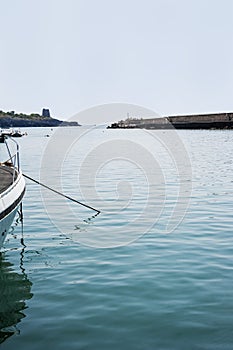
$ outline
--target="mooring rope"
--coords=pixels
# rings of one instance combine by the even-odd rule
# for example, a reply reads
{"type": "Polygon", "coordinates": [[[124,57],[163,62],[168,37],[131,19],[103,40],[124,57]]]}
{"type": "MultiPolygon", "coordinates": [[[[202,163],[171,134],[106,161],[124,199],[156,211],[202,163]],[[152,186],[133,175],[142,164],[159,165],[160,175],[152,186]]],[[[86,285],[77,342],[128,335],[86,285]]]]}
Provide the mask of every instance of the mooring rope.
{"type": "Polygon", "coordinates": [[[74,202],[85,207],[94,211],[98,214],[94,215],[97,216],[99,213],[100,215],[100,210],[98,210],[92,207],[77,200],[58,191],[36,180],[25,174],[23,174],[24,177],[41,186],[44,187],[49,190],[61,196],[65,197],[65,198],[74,202]]]}

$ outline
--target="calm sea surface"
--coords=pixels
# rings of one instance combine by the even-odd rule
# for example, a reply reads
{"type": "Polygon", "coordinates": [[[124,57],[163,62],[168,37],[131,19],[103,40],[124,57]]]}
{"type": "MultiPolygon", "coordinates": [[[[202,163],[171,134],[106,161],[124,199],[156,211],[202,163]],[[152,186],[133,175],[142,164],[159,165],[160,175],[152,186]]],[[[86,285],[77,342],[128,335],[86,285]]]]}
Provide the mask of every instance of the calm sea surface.
{"type": "Polygon", "coordinates": [[[102,212],[94,218],[96,212],[61,197],[27,180],[27,190],[23,203],[24,220],[22,225],[16,221],[6,240],[0,263],[0,346],[3,350],[79,349],[107,350],[166,349],[172,350],[191,349],[233,349],[233,131],[178,131],[170,144],[171,137],[164,132],[137,130],[118,130],[71,128],[64,128],[58,131],[47,128],[27,129],[28,135],[18,140],[21,148],[21,164],[24,173],[102,212]],[[24,246],[20,243],[23,234],[24,246]]]}

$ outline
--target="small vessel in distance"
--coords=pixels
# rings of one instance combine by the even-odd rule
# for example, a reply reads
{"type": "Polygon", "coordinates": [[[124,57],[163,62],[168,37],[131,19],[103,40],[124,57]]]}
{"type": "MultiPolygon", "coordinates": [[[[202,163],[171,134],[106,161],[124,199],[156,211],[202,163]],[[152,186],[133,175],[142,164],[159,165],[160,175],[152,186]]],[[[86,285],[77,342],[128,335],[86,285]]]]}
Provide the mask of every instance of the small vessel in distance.
{"type": "Polygon", "coordinates": [[[5,135],[0,134],[0,154],[4,153],[3,152],[3,148],[6,147],[6,153],[7,157],[4,161],[0,162],[0,249],[2,248],[4,241],[11,226],[19,206],[22,201],[25,191],[25,181],[22,173],[20,169],[19,158],[19,147],[16,141],[5,135]],[[11,151],[7,141],[8,137],[14,144],[15,148],[14,153],[11,151]]]}
{"type": "Polygon", "coordinates": [[[14,137],[21,137],[28,134],[26,132],[24,133],[20,131],[22,130],[18,129],[2,129],[0,133],[2,135],[14,137]]]}

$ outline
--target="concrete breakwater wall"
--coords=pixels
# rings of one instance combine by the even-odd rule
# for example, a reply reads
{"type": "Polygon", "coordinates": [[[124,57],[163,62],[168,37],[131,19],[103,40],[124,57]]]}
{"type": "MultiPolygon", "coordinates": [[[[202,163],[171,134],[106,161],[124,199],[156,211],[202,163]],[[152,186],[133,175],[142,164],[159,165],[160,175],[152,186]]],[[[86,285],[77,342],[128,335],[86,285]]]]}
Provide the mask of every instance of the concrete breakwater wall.
{"type": "Polygon", "coordinates": [[[233,113],[216,113],[212,114],[186,115],[175,116],[171,116],[159,118],[140,119],[138,118],[128,118],[124,121],[122,120],[116,123],[114,123],[108,128],[133,128],[156,129],[168,129],[172,128],[181,129],[233,129],[233,113]]]}

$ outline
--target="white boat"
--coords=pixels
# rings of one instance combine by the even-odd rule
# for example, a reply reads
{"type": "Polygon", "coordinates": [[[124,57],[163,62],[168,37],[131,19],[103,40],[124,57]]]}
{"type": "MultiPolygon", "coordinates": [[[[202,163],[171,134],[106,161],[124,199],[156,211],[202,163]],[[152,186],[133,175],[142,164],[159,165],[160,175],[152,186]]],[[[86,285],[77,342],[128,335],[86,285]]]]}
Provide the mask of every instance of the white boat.
{"type": "Polygon", "coordinates": [[[11,135],[13,131],[11,128],[7,128],[9,129],[1,129],[1,130],[0,134],[3,135],[7,136],[11,136],[11,135]]]}
{"type": "Polygon", "coordinates": [[[0,135],[0,154],[4,153],[2,149],[5,145],[6,149],[8,158],[4,161],[0,163],[0,249],[2,248],[4,241],[11,226],[20,204],[22,201],[25,191],[25,181],[19,166],[19,147],[16,141],[9,138],[4,135],[0,135]],[[15,151],[13,155],[8,144],[8,138],[15,144],[15,151]]]}

